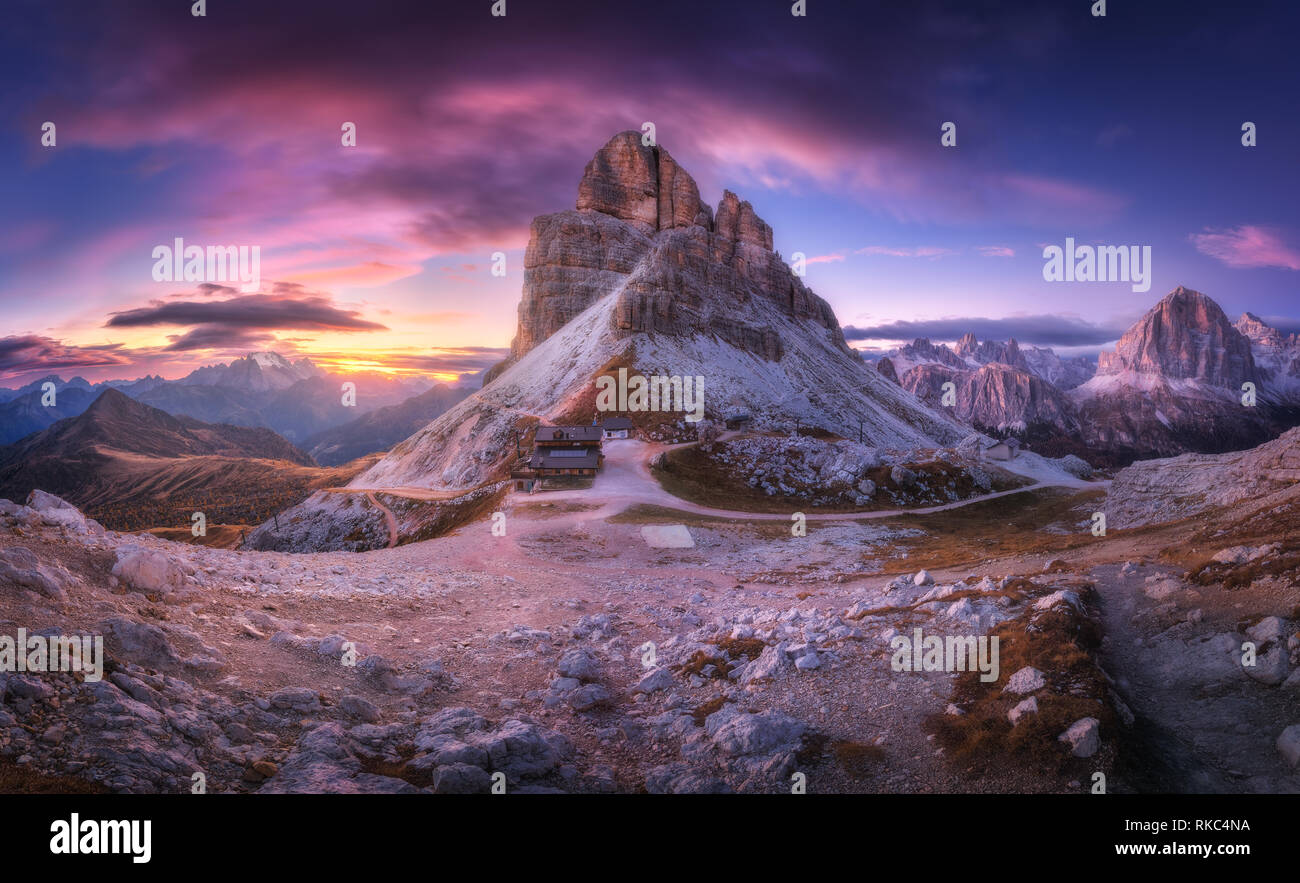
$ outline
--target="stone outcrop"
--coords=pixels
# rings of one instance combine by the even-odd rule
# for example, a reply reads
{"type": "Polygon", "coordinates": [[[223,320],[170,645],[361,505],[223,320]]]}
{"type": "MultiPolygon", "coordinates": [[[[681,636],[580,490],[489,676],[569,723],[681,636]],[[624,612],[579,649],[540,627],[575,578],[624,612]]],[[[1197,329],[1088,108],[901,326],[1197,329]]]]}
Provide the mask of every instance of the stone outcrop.
{"type": "Polygon", "coordinates": [[[1188,454],[1166,459],[1146,460],[1134,464],[1116,474],[1107,498],[1108,518],[1115,527],[1126,528],[1178,519],[1246,504],[1253,508],[1268,509],[1300,495],[1300,428],[1295,428],[1271,441],[1249,450],[1218,455],[1188,454]]]}
{"type": "MultiPolygon", "coordinates": [[[[510,358],[493,369],[490,382],[395,447],[352,483],[356,487],[423,487],[466,491],[504,478],[536,423],[590,422],[596,410],[596,379],[620,368],[642,376],[705,377],[701,417],[715,422],[737,413],[749,415],[753,427],[785,432],[815,427],[877,447],[902,450],[953,445],[970,433],[946,414],[936,413],[871,368],[847,342],[831,307],[804,285],[773,247],[772,231],[748,203],[727,192],[714,215],[698,198],[698,187],[661,146],[644,146],[637,131],[612,137],[585,168],[574,209],[536,217],[527,251],[518,326],[510,358]]],[[[681,397],[650,414],[640,431],[660,440],[696,438],[697,428],[681,397]]],[[[331,543],[352,535],[351,516],[315,497],[299,507],[300,521],[331,543]]]]}
{"type": "Polygon", "coordinates": [[[1035,375],[998,362],[991,362],[974,371],[952,369],[936,364],[921,365],[908,371],[901,380],[903,387],[934,408],[941,408],[943,383],[954,382],[956,400],[951,409],[956,417],[976,428],[987,431],[1037,435],[1050,435],[1056,432],[1074,432],[1078,427],[1071,404],[1061,391],[1035,375]]]}
{"type": "Polygon", "coordinates": [[[1252,353],[1251,341],[1230,322],[1216,303],[1205,295],[1180,286],[1165,297],[1121,337],[1114,351],[1100,353],[1097,375],[1069,394],[1078,407],[1084,438],[1090,445],[1139,456],[1170,456],[1189,451],[1212,453],[1239,450],[1260,444],[1290,426],[1288,415],[1275,409],[1262,388],[1257,406],[1246,406],[1241,399],[1245,382],[1264,383],[1252,353]]]}
{"type": "Polygon", "coordinates": [[[1257,371],[1272,393],[1282,400],[1300,401],[1300,335],[1294,334],[1287,335],[1263,322],[1259,317],[1247,312],[1240,317],[1235,324],[1236,329],[1249,340],[1257,371]]]}
{"type": "MultiPolygon", "coordinates": [[[[525,258],[525,274],[517,334],[512,342],[510,363],[517,361],[604,295],[622,288],[612,321],[620,333],[709,333],[772,362],[783,356],[780,334],[760,313],[775,310],[794,319],[808,319],[827,329],[839,347],[848,350],[831,308],[798,280],[773,248],[773,231],[745,200],[726,190],[715,214],[701,201],[696,183],[662,146],[644,146],[639,132],[629,131],[616,135],[586,164],[575,210],[539,216],[533,222],[525,258]]],[[[494,367],[493,380],[509,365],[494,367]]]]}
{"type": "Polygon", "coordinates": [[[955,346],[954,351],[958,357],[984,364],[996,362],[1011,366],[1027,372],[1030,368],[1014,337],[1006,342],[987,340],[982,343],[978,342],[974,334],[968,332],[960,338],[955,346]]]}
{"type": "Polygon", "coordinates": [[[1204,294],[1179,286],[1162,300],[1120,338],[1115,351],[1100,353],[1097,375],[1101,377],[1129,372],[1141,375],[1153,375],[1166,380],[1192,380],[1218,387],[1239,389],[1242,382],[1258,380],[1249,340],[1235,327],[1215,302],[1204,294]]]}

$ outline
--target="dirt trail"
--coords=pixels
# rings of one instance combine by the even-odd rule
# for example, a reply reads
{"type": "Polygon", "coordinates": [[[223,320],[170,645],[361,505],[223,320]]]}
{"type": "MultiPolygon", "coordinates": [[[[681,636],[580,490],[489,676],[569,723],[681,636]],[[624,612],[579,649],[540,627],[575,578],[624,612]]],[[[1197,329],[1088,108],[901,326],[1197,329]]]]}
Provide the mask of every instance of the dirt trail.
{"type": "MultiPolygon", "coordinates": [[[[710,507],[685,500],[666,491],[652,475],[649,463],[660,453],[696,444],[692,442],[670,445],[616,439],[605,442],[605,461],[591,488],[579,490],[549,491],[535,497],[518,497],[549,502],[579,502],[600,504],[598,508],[576,513],[567,521],[575,523],[592,520],[603,520],[638,504],[659,506],[702,516],[753,521],[790,521],[790,513],[767,513],[710,507]]],[[[1092,482],[1036,473],[1029,467],[1020,468],[1013,462],[1000,464],[1010,471],[1036,480],[1033,484],[930,507],[835,513],[806,513],[807,521],[837,522],[875,520],[903,515],[932,514],[1007,496],[1052,487],[1066,487],[1080,489],[1104,489],[1110,482],[1092,482]]],[[[369,491],[388,493],[400,496],[435,495],[446,493],[407,488],[376,488],[369,491]]]]}
{"type": "Polygon", "coordinates": [[[389,533],[389,541],[386,547],[391,548],[397,546],[398,534],[398,527],[395,517],[391,511],[378,500],[373,492],[366,492],[366,496],[370,503],[381,511],[384,517],[389,533]]]}

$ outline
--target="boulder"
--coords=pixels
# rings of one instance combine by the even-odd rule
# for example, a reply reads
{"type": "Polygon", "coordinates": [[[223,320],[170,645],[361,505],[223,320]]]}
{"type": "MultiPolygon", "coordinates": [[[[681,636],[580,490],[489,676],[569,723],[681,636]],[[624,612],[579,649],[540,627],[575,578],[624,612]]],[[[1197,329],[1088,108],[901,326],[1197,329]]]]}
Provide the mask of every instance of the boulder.
{"type": "Polygon", "coordinates": [[[583,682],[596,681],[600,676],[600,663],[594,654],[584,648],[575,647],[568,650],[561,656],[557,665],[557,670],[561,677],[574,678],[583,682]]]}
{"type": "Polygon", "coordinates": [[[807,728],[804,723],[779,712],[771,711],[759,713],[732,713],[711,735],[712,742],[726,755],[737,756],[768,755],[784,750],[796,750],[807,728]]]}
{"type": "Polygon", "coordinates": [[[183,571],[170,557],[158,551],[131,546],[125,546],[118,549],[116,562],[111,573],[133,590],[146,593],[169,594],[182,587],[184,576],[183,571]]]}
{"type": "Polygon", "coordinates": [[[13,587],[29,590],[58,601],[66,600],[68,590],[79,585],[79,581],[58,565],[41,563],[36,554],[23,547],[13,547],[0,552],[0,586],[13,587]]]}
{"type": "Polygon", "coordinates": [[[1294,724],[1283,730],[1276,742],[1276,747],[1291,768],[1300,768],[1300,724],[1294,724]]]}
{"type": "Polygon", "coordinates": [[[641,693],[648,694],[671,688],[674,682],[670,671],[666,668],[661,666],[654,669],[645,675],[632,689],[633,694],[641,693]]]}
{"type": "Polygon", "coordinates": [[[1028,665],[1012,674],[1002,692],[1017,694],[1023,694],[1032,693],[1046,686],[1045,678],[1041,672],[1028,665]]]}
{"type": "Polygon", "coordinates": [[[100,622],[96,629],[104,634],[108,651],[126,661],[133,662],[147,668],[160,669],[179,665],[180,659],[164,632],[157,626],[132,620],[122,616],[115,616],[100,622]]]}
{"type": "Polygon", "coordinates": [[[1021,718],[1029,714],[1035,714],[1039,711],[1036,697],[1030,696],[1009,710],[1008,715],[1008,719],[1013,726],[1017,724],[1021,718]]]}
{"type": "Polygon", "coordinates": [[[491,786],[491,777],[487,772],[478,766],[462,763],[455,763],[438,767],[434,770],[432,788],[435,794],[475,794],[487,793],[491,786]]]}
{"type": "Polygon", "coordinates": [[[1093,756],[1100,749],[1100,723],[1096,718],[1086,717],[1075,722],[1063,733],[1058,737],[1058,741],[1068,744],[1073,756],[1084,758],[1093,756]]]}

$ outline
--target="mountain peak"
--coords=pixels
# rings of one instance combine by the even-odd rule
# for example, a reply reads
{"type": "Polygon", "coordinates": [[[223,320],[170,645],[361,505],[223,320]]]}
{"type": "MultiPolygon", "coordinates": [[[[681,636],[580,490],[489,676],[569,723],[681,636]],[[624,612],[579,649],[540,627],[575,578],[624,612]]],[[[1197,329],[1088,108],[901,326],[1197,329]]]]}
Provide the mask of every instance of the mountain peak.
{"type": "Polygon", "coordinates": [[[629,130],[616,134],[599,150],[585,168],[580,184],[576,208],[580,211],[597,211],[630,223],[645,233],[651,234],[663,230],[693,225],[710,226],[711,216],[708,207],[701,202],[696,181],[678,165],[664,147],[643,144],[641,132],[629,130]]]}
{"type": "Polygon", "coordinates": [[[147,415],[147,412],[155,410],[141,404],[119,390],[111,387],[105,389],[90,405],[84,413],[90,417],[133,418],[147,415]]]}
{"type": "Polygon", "coordinates": [[[1159,304],[1193,304],[1208,303],[1218,310],[1218,305],[1208,296],[1196,290],[1178,285],[1161,300],[1159,304]]]}
{"type": "Polygon", "coordinates": [[[1205,294],[1180,285],[1163,298],[1121,337],[1114,351],[1099,354],[1098,376],[1126,374],[1156,376],[1172,380],[1196,380],[1212,386],[1238,388],[1243,381],[1257,379],[1249,340],[1230,321],[1216,302],[1205,294]]]}
{"type": "Polygon", "coordinates": [[[273,366],[276,367],[288,368],[292,367],[292,363],[285,357],[273,351],[259,351],[248,354],[245,358],[255,362],[261,367],[273,366]]]}

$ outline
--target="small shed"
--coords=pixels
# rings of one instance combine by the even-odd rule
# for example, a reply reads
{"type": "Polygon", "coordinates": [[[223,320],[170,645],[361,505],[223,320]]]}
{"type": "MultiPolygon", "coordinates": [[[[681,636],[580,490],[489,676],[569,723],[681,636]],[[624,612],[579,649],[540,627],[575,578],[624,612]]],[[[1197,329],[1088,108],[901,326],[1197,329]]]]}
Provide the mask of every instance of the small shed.
{"type": "Polygon", "coordinates": [[[999,461],[1006,461],[1014,459],[1018,454],[1020,447],[1020,443],[1018,439],[1012,437],[1002,440],[995,440],[987,443],[982,447],[984,458],[999,461]]]}
{"type": "Polygon", "coordinates": [[[634,426],[630,418],[623,416],[605,418],[600,425],[605,439],[625,439],[631,437],[634,431],[634,426]]]}

